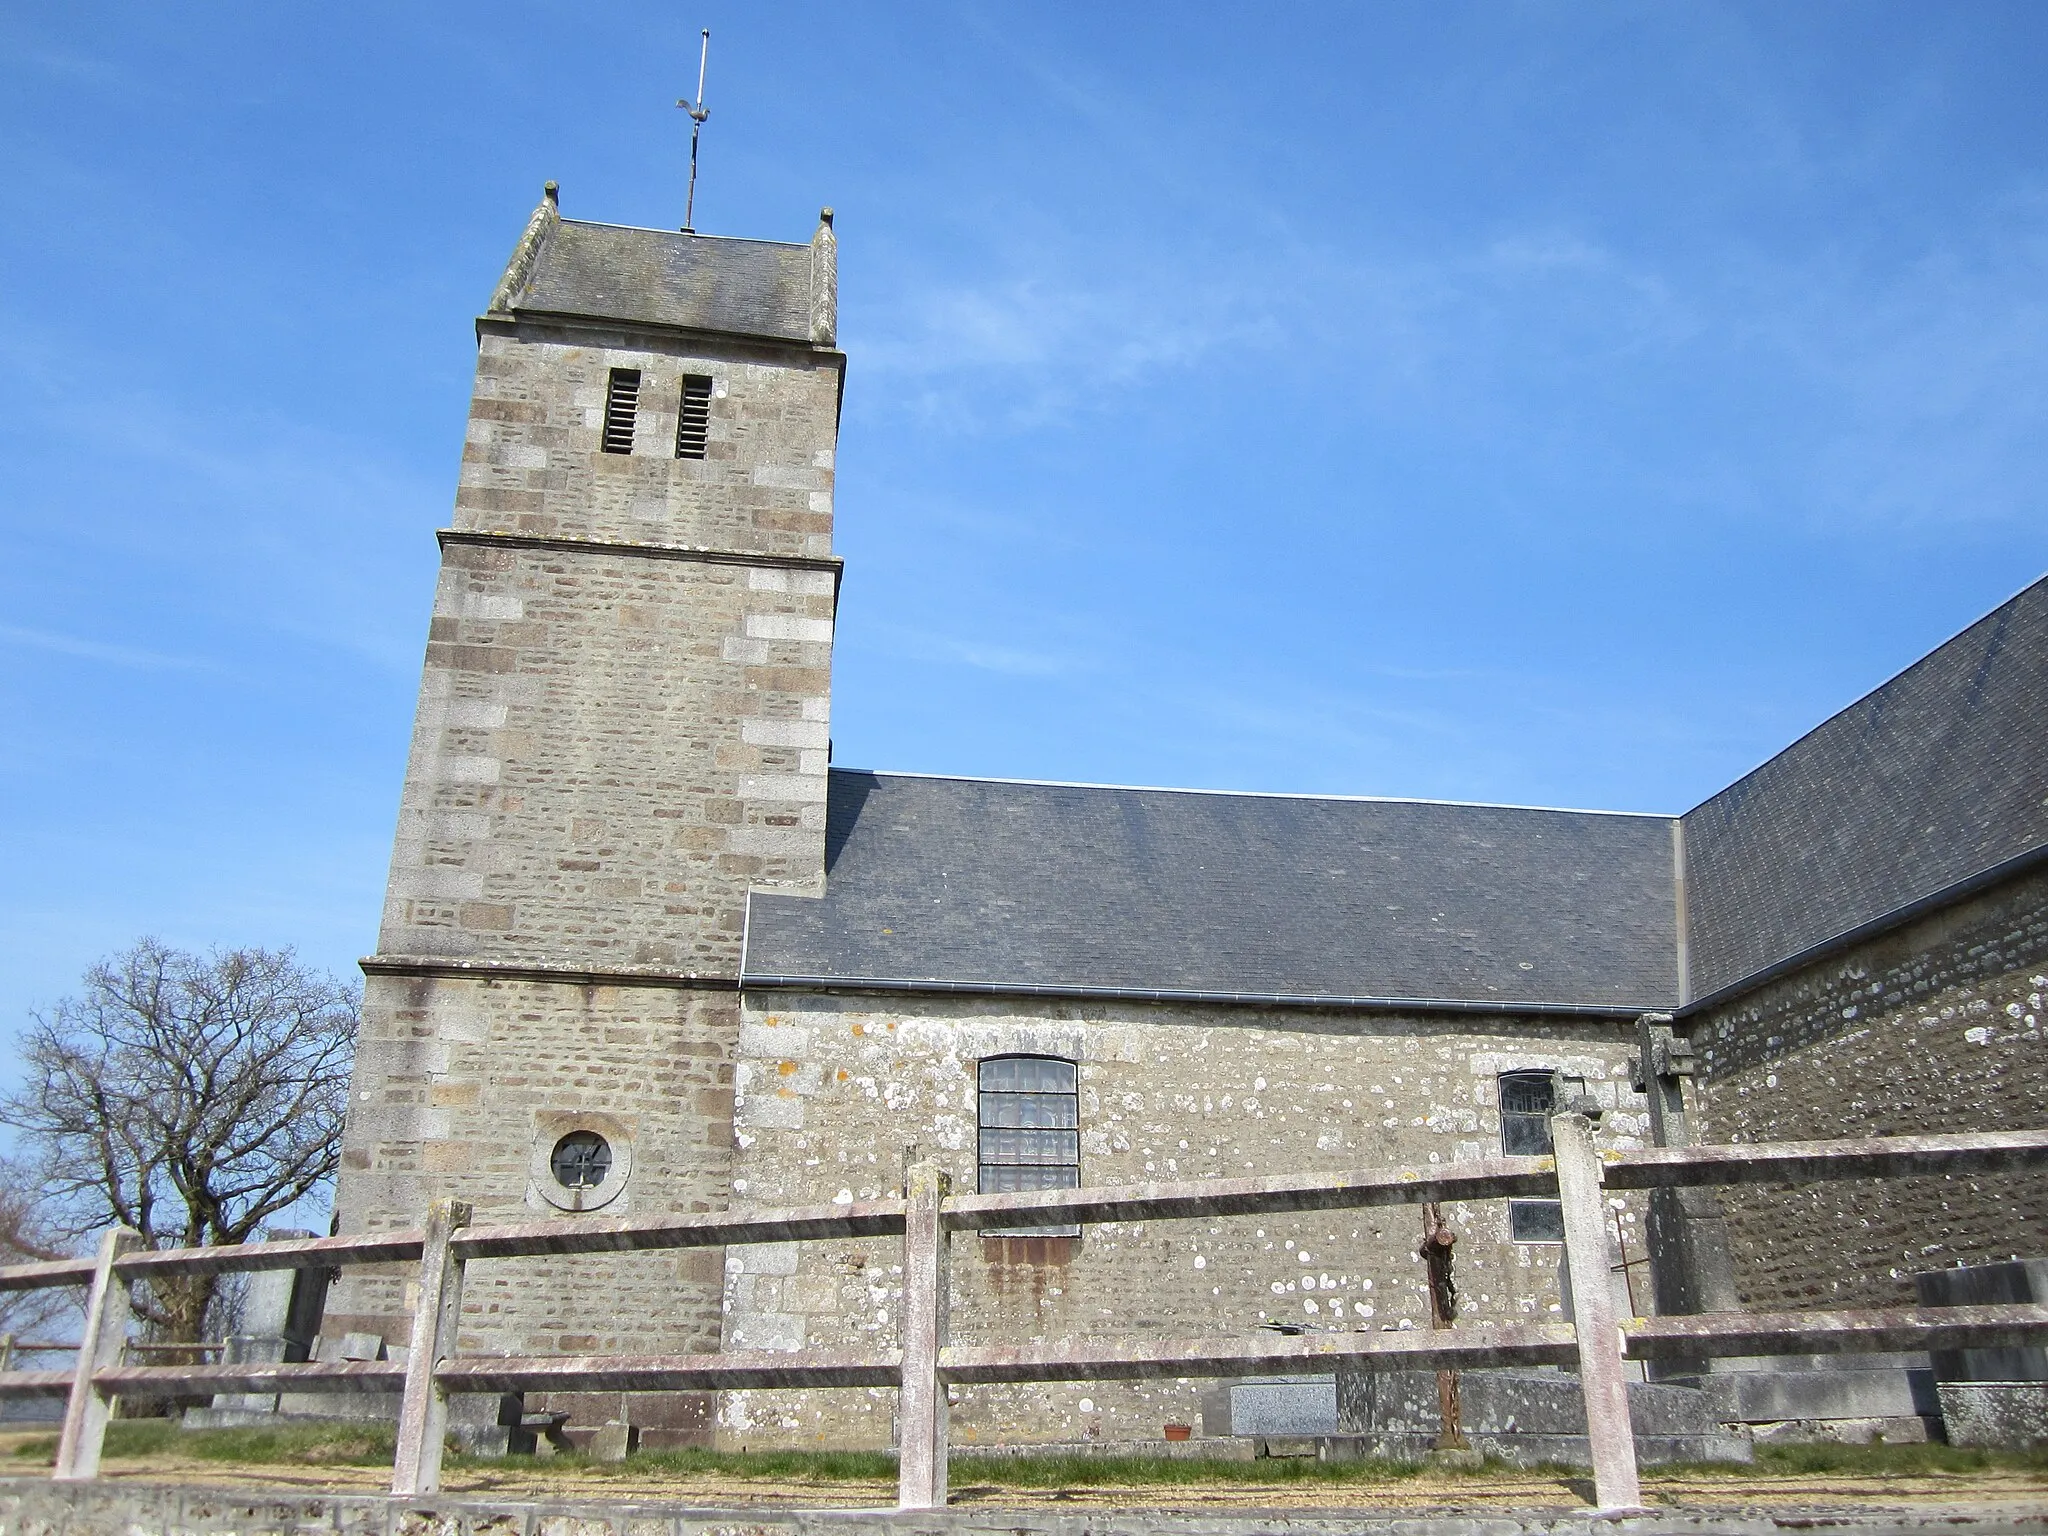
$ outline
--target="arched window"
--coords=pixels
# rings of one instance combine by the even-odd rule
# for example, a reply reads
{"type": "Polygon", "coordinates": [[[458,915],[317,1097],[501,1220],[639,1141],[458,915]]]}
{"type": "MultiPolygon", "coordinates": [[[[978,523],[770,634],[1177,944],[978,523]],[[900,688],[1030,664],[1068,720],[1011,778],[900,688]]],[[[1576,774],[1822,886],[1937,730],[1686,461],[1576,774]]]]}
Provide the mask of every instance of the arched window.
{"type": "MultiPolygon", "coordinates": [[[[1033,1056],[1005,1056],[982,1060],[978,1073],[978,1183],[981,1193],[1003,1193],[1079,1187],[1078,1106],[1078,1069],[1075,1063],[1057,1058],[1033,1056]]],[[[1078,1236],[1079,1226],[984,1229],[985,1236],[1078,1236]]]]}

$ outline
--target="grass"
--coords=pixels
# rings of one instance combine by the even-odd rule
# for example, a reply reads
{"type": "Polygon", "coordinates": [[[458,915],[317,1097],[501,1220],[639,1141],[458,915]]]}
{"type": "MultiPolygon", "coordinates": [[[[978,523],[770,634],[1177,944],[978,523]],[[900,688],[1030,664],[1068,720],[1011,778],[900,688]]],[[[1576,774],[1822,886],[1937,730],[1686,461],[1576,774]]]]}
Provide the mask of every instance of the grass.
{"type": "MultiPolygon", "coordinates": [[[[1210,1485],[1358,1485],[1410,1480],[1425,1470],[1420,1462],[1389,1460],[1320,1462],[1312,1458],[1241,1460],[1124,1455],[993,1455],[961,1450],[952,1457],[951,1481],[958,1490],[976,1486],[1033,1489],[1210,1485]]],[[[270,1464],[388,1466],[393,1458],[392,1426],[315,1424],[270,1428],[183,1429],[169,1420],[116,1420],[108,1429],[104,1455],[114,1460],[166,1456],[251,1466],[270,1464]]],[[[1758,1445],[1755,1466],[1738,1463],[1678,1464],[1644,1468],[1647,1482],[1668,1482],[1700,1477],[1797,1476],[1905,1477],[1999,1471],[2048,1473],[2048,1448],[2020,1451],[1966,1449],[1938,1444],[1758,1445]]],[[[450,1458],[450,1465],[477,1468],[547,1467],[599,1476],[721,1477],[756,1482],[813,1483],[891,1482],[897,1475],[896,1457],[888,1452],[785,1450],[739,1451],[677,1450],[637,1453],[625,1463],[603,1463],[569,1452],[543,1463],[533,1458],[450,1458]]],[[[1480,1479],[1503,1475],[1584,1478],[1584,1469],[1560,1466],[1517,1469],[1490,1457],[1481,1468],[1451,1475],[1480,1479]]],[[[54,1459],[55,1437],[37,1435],[14,1448],[16,1457],[49,1463],[54,1459]]]]}
{"type": "Polygon", "coordinates": [[[1369,1460],[1320,1462],[1312,1458],[1273,1458],[1254,1460],[1075,1454],[1042,1456],[1024,1455],[981,1456],[958,1452],[951,1458],[950,1481],[958,1488],[977,1484],[1024,1488],[1051,1488],[1081,1486],[1134,1486],[1250,1483],[1273,1484],[1378,1482],[1412,1478],[1421,1470],[1420,1462],[1369,1460]]]}
{"type": "MultiPolygon", "coordinates": [[[[1411,1477],[1421,1470],[1419,1463],[1388,1461],[1318,1462],[1311,1458],[1279,1458],[1254,1461],[1133,1455],[979,1455],[957,1451],[950,1460],[949,1480],[956,1489],[975,1485],[1036,1488],[1253,1483],[1267,1484],[1383,1481],[1411,1477]]],[[[747,1451],[679,1450],[635,1454],[627,1463],[583,1463],[581,1458],[557,1458],[587,1465],[592,1471],[637,1475],[662,1470],[681,1476],[712,1474],[748,1480],[807,1481],[893,1481],[897,1475],[896,1456],[883,1452],[747,1451]]]]}
{"type": "MultiPolygon", "coordinates": [[[[1402,1461],[1319,1462],[1311,1458],[1277,1458],[1254,1461],[1133,1455],[981,1455],[961,1451],[951,1459],[953,1484],[1037,1488],[1253,1483],[1258,1484],[1367,1483],[1412,1478],[1421,1464],[1402,1461]]],[[[167,1420],[120,1420],[109,1425],[104,1454],[109,1460],[165,1456],[248,1465],[278,1464],[389,1465],[394,1451],[390,1426],[307,1425],[278,1428],[184,1429],[167,1420]]],[[[550,1459],[449,1457],[449,1466],[500,1468],[532,1465],[604,1476],[715,1476],[758,1482],[894,1482],[897,1458],[888,1452],[784,1450],[726,1452],[690,1449],[637,1453],[624,1463],[594,1461],[581,1454],[564,1452],[550,1459]]],[[[47,1463],[54,1459],[55,1437],[38,1435],[16,1446],[15,1456],[47,1463]]]]}
{"type": "Polygon", "coordinates": [[[897,1476],[897,1458],[887,1452],[778,1450],[731,1452],[684,1449],[635,1453],[625,1462],[595,1462],[578,1453],[560,1452],[546,1462],[533,1457],[461,1458],[466,1464],[502,1467],[509,1465],[570,1466],[596,1473],[639,1475],[649,1472],[664,1472],[681,1477],[713,1475],[761,1481],[812,1482],[894,1481],[897,1476]]]}
{"type": "Polygon", "coordinates": [[[1898,1476],[1932,1473],[1956,1474],[1987,1470],[2048,1471],[2048,1447],[2025,1450],[1991,1450],[1956,1447],[1943,1444],[1881,1443],[1862,1445],[1816,1444],[1760,1445],[1756,1452],[1758,1466],[1778,1473],[1898,1476]]]}
{"type": "MultiPolygon", "coordinates": [[[[291,1426],[275,1428],[232,1428],[187,1430],[166,1419],[116,1420],[108,1426],[103,1453],[106,1458],[137,1458],[171,1455],[201,1460],[253,1465],[284,1463],[348,1465],[390,1465],[394,1457],[394,1427],[380,1424],[291,1426]]],[[[16,1457],[54,1462],[56,1437],[39,1435],[16,1446],[16,1457]]]]}
{"type": "Polygon", "coordinates": [[[1645,1481],[1672,1481],[1708,1476],[1837,1476],[1871,1478],[1959,1475],[1985,1471],[2048,1472],[2048,1449],[2010,1450],[1964,1448],[1935,1443],[1874,1443],[1866,1444],[1809,1443],[1756,1445],[1754,1463],[1724,1462],[1665,1463],[1643,1468],[1645,1481]]]}

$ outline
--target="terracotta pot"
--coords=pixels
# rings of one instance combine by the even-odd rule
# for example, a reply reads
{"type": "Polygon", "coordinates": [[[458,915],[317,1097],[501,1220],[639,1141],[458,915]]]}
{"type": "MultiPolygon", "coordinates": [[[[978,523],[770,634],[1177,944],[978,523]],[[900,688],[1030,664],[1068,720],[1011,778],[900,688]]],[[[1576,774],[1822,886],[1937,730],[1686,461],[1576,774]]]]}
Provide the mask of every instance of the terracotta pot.
{"type": "Polygon", "coordinates": [[[1188,1441],[1192,1435],[1192,1426],[1185,1424],[1178,1424],[1171,1423],[1164,1425],[1165,1438],[1169,1441],[1188,1441]]]}

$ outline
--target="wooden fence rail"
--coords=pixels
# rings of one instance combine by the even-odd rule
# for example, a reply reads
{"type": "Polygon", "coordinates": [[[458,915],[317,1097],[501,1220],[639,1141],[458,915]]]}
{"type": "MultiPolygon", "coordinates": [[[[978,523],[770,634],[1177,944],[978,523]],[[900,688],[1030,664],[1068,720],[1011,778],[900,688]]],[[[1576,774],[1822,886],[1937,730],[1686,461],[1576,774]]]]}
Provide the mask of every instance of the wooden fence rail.
{"type": "Polygon", "coordinates": [[[2048,1130],[1598,1152],[1586,1117],[1568,1112],[1552,1118],[1554,1156],[1259,1179],[1223,1179],[957,1197],[932,1163],[912,1167],[903,1199],[647,1219],[582,1218],[476,1228],[461,1202],[437,1201],[421,1230],[199,1249],[140,1251],[136,1233],[110,1229],[94,1258],[0,1267],[0,1291],[87,1285],[84,1335],[73,1370],[0,1370],[0,1397],[61,1397],[66,1405],[55,1476],[93,1478],[115,1396],[358,1391],[401,1395],[393,1492],[416,1496],[437,1490],[449,1397],[465,1393],[892,1387],[898,1389],[900,1508],[942,1508],[947,1496],[947,1386],[966,1384],[1219,1377],[1326,1370],[1345,1360],[1380,1369],[1476,1368],[1537,1363],[1576,1363],[1584,1390],[1598,1504],[1611,1511],[1641,1506],[1623,1359],[1975,1348],[2039,1342],[2048,1335],[2048,1306],[2006,1306],[1621,1318],[1614,1315],[1604,1206],[1607,1193],[1668,1187],[2022,1171],[2048,1167],[2048,1130]],[[1574,1322],[1278,1336],[954,1347],[947,1338],[951,1233],[1028,1225],[1207,1218],[1529,1196],[1561,1200],[1574,1322]],[[897,1349],[741,1351],[679,1356],[461,1357],[455,1347],[467,1263],[527,1256],[624,1252],[875,1236],[903,1238],[905,1290],[897,1349]],[[406,1361],[124,1365],[130,1285],[161,1274],[416,1264],[419,1297],[406,1361]]]}

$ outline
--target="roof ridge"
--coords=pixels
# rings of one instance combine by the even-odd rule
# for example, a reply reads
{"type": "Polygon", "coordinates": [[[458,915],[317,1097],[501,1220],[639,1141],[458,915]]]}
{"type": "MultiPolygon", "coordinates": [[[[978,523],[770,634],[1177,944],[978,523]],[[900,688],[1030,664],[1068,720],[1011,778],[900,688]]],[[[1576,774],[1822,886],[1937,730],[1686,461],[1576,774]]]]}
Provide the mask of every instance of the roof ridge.
{"type": "Polygon", "coordinates": [[[561,218],[560,224],[579,227],[617,230],[728,243],[744,243],[778,247],[783,249],[809,251],[809,241],[784,241],[742,236],[708,234],[701,231],[685,231],[648,226],[640,226],[603,221],[561,218]]]}
{"type": "Polygon", "coordinates": [[[1349,803],[1425,805],[1481,809],[1528,811],[1565,815],[1587,815],[1674,822],[1680,819],[1678,814],[1469,801],[1423,797],[1203,788],[1180,786],[1114,784],[1091,781],[1063,781],[966,774],[856,768],[836,766],[830,772],[867,774],[876,777],[924,779],[1029,786],[1229,797],[1327,801],[1349,803]]]}

